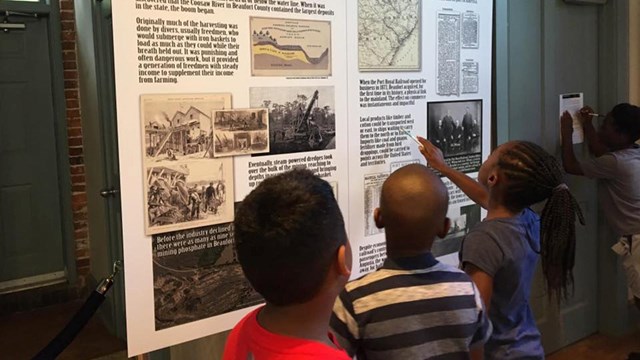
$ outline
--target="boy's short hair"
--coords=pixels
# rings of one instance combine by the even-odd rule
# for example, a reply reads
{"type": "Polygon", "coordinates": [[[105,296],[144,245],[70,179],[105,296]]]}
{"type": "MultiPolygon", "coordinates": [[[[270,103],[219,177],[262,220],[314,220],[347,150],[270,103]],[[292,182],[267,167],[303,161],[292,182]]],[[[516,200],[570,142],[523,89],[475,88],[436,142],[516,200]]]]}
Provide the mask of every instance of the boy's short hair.
{"type": "Polygon", "coordinates": [[[613,119],[613,123],[619,132],[629,135],[631,141],[634,142],[640,139],[640,107],[625,103],[621,103],[613,107],[611,114],[613,119]]]}
{"type": "Polygon", "coordinates": [[[270,178],[266,179],[247,196],[240,205],[235,217],[235,245],[239,261],[249,282],[269,303],[280,306],[303,303],[313,298],[321,288],[338,249],[342,245],[346,244],[347,238],[342,215],[329,183],[314,175],[310,170],[296,169],[270,178]]]}

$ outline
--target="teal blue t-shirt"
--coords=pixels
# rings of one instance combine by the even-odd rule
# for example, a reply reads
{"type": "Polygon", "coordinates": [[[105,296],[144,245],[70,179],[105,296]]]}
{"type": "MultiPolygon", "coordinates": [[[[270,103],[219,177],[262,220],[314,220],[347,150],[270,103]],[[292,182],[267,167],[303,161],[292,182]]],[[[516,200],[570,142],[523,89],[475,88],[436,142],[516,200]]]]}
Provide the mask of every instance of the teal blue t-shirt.
{"type": "Polygon", "coordinates": [[[537,214],[529,208],[516,217],[485,220],[473,227],[463,240],[460,258],[461,265],[472,264],[493,278],[493,292],[489,312],[489,317],[493,325],[493,333],[485,347],[485,357],[489,359],[544,359],[544,353],[539,332],[529,303],[530,291],[540,249],[540,220],[537,214]]]}

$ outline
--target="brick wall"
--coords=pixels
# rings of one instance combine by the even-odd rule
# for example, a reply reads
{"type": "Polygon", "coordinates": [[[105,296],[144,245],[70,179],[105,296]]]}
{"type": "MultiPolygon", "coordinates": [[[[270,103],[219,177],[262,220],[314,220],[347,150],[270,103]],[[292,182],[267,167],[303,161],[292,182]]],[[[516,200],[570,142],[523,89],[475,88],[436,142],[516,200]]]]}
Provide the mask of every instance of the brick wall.
{"type": "Polygon", "coordinates": [[[78,286],[82,288],[86,283],[86,278],[89,273],[90,260],[88,230],[87,198],[86,194],[81,115],[79,85],[79,74],[77,66],[76,32],[74,6],[74,0],[60,0],[63,60],[64,72],[64,82],[66,105],[66,112],[68,131],[69,156],[72,192],[73,226],[74,230],[76,261],[76,269],[78,276],[78,286]]]}

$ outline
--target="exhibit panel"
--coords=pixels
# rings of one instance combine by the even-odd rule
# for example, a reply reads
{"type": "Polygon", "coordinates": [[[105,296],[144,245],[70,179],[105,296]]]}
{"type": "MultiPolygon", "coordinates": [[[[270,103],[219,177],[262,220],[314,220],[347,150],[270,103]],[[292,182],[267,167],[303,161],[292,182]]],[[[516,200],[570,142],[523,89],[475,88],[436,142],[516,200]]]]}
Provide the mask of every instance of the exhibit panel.
{"type": "MultiPolygon", "coordinates": [[[[490,147],[492,1],[435,1],[326,0],[304,1],[274,0],[136,0],[113,3],[114,51],[125,263],[127,326],[129,357],[230,329],[245,314],[263,301],[244,278],[233,247],[233,218],[235,206],[264,179],[295,167],[306,167],[331,183],[346,220],[347,231],[354,250],[353,277],[375,270],[384,261],[384,232],[374,226],[372,214],[378,203],[381,184],[392,171],[409,163],[425,162],[411,136],[424,136],[442,149],[448,164],[474,177],[490,147]]],[[[434,253],[449,263],[455,261],[460,241],[472,225],[481,220],[481,209],[444,178],[450,193],[451,233],[434,245],[434,253]]]]}

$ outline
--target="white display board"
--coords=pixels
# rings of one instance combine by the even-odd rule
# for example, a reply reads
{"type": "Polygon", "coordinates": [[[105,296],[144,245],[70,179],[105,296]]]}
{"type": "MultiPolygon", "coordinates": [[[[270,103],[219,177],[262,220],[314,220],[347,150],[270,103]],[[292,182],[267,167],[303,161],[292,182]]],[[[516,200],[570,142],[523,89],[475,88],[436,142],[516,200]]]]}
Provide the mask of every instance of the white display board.
{"type": "MultiPolygon", "coordinates": [[[[489,152],[491,128],[491,35],[493,0],[399,0],[391,2],[378,0],[129,0],[113,2],[113,31],[124,248],[128,348],[129,357],[226,330],[262,301],[243,277],[233,249],[233,208],[263,179],[294,167],[307,166],[332,184],[346,220],[348,234],[354,250],[354,278],[375,269],[385,260],[384,233],[373,225],[372,217],[382,183],[391,172],[406,164],[425,161],[402,128],[437,143],[452,166],[474,176],[489,152]]],[[[450,193],[451,234],[434,244],[434,253],[448,262],[454,262],[461,238],[481,218],[481,210],[447,180],[450,193]]]]}

